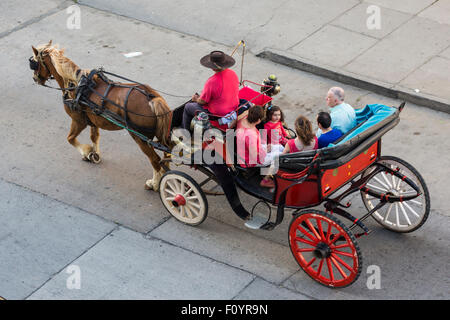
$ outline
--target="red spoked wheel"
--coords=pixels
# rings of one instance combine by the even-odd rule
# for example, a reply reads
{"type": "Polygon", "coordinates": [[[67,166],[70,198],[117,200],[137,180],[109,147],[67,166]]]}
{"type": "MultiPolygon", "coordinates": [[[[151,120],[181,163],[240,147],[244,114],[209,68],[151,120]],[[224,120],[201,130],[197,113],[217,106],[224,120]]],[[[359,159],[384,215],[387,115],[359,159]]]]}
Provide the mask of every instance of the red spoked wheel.
{"type": "Polygon", "coordinates": [[[289,242],[291,251],[301,268],[312,278],[318,282],[328,287],[341,288],[349,285],[356,281],[361,272],[362,266],[362,258],[360,250],[355,238],[348,228],[336,218],[328,213],[316,210],[303,210],[294,215],[289,228],[289,242]]]}

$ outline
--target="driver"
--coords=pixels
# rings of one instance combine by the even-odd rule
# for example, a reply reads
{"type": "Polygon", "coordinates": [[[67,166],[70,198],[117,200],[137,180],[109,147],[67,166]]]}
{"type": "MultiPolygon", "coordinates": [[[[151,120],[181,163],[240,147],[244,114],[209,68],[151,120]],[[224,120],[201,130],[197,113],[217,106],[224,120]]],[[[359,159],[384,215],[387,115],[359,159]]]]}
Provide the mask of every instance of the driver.
{"type": "MultiPolygon", "coordinates": [[[[234,65],[235,61],[232,57],[221,51],[212,51],[211,53],[201,58],[200,63],[204,66],[213,70],[214,74],[207,80],[201,93],[201,95],[195,94],[192,97],[192,101],[186,104],[184,108],[182,124],[183,128],[189,130],[192,119],[198,112],[204,111],[218,117],[223,117],[235,110],[239,103],[239,80],[237,74],[232,70],[228,68],[234,65]]],[[[220,127],[216,121],[211,121],[212,125],[220,127]]]]}

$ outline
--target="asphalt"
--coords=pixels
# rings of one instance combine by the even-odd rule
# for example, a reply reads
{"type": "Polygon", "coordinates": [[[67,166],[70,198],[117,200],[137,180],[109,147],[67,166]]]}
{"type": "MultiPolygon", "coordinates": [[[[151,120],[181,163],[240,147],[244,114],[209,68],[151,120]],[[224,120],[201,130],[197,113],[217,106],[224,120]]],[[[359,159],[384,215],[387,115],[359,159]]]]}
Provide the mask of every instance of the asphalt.
{"type": "MultiPolygon", "coordinates": [[[[200,90],[210,72],[198,65],[198,58],[215,49],[231,52],[233,46],[108,12],[81,5],[81,30],[66,29],[68,14],[63,8],[74,3],[57,1],[38,1],[16,13],[13,0],[1,3],[2,12],[11,12],[0,25],[0,57],[7,80],[0,84],[2,95],[0,125],[0,214],[3,222],[0,227],[0,296],[9,299],[324,299],[448,299],[449,214],[447,178],[450,174],[449,140],[442,138],[450,134],[450,115],[409,103],[402,113],[400,124],[383,138],[383,153],[398,156],[413,164],[423,176],[430,190],[432,207],[430,217],[424,226],[413,233],[400,235],[385,230],[372,220],[367,225],[375,231],[369,236],[358,240],[363,254],[363,271],[358,281],[348,288],[331,290],[315,283],[298,267],[289,250],[287,232],[290,218],[288,213],[282,224],[272,231],[248,230],[231,211],[223,197],[207,197],[210,207],[208,219],[196,229],[176,222],[162,207],[158,194],[144,190],[144,183],[151,175],[151,166],[126,132],[101,132],[102,163],[95,165],[82,161],[78,153],[66,141],[70,121],[63,109],[59,93],[33,84],[26,59],[32,54],[31,46],[53,41],[65,47],[67,56],[83,68],[100,67],[150,85],[165,92],[187,97],[181,98],[163,94],[172,108],[179,105],[194,92],[200,90]],[[370,275],[367,268],[372,265],[380,266],[381,273],[381,289],[370,290],[366,285],[370,275]],[[68,289],[73,265],[80,269],[80,289],[68,289]],[[123,53],[141,51],[140,57],[125,58],[123,53]]],[[[400,100],[383,96],[261,59],[250,51],[245,57],[244,78],[259,82],[273,72],[278,76],[283,91],[274,99],[286,111],[289,125],[300,112],[312,120],[319,110],[325,110],[324,97],[329,87],[342,84],[346,91],[347,101],[355,107],[361,107],[368,103],[400,104],[400,100]]],[[[364,210],[359,196],[354,195],[351,212],[357,215],[364,210]]],[[[256,201],[241,193],[244,204],[249,207],[256,201]]],[[[198,172],[179,167],[194,177],[199,178],[198,172]]],[[[84,131],[79,140],[88,141],[88,133],[84,131]]]]}

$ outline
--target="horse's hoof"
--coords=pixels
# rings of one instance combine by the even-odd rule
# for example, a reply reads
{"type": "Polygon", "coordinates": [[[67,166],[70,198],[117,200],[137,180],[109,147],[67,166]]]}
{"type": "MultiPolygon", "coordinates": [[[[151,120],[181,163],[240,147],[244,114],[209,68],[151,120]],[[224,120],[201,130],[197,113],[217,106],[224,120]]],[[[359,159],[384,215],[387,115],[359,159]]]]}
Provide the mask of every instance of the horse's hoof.
{"type": "Polygon", "coordinates": [[[97,164],[101,162],[101,159],[99,154],[95,152],[90,152],[88,156],[88,160],[93,163],[97,164]]]}
{"type": "Polygon", "coordinates": [[[153,190],[153,185],[151,180],[147,180],[149,181],[146,181],[145,185],[145,189],[148,190],[153,190]]]}
{"type": "Polygon", "coordinates": [[[146,190],[152,190],[154,189],[146,184],[144,185],[146,186],[144,186],[146,190]]]}

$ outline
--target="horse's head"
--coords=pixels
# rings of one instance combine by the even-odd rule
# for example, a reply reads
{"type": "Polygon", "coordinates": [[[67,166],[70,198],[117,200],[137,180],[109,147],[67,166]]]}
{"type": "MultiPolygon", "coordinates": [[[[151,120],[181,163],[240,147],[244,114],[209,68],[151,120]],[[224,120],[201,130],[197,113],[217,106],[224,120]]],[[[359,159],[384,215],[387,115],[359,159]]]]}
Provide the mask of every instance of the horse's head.
{"type": "Polygon", "coordinates": [[[29,59],[30,69],[34,70],[33,79],[37,84],[44,85],[47,80],[53,78],[50,70],[51,60],[49,53],[49,51],[52,47],[52,40],[48,44],[39,46],[36,48],[32,46],[33,51],[33,55],[29,59]]]}

